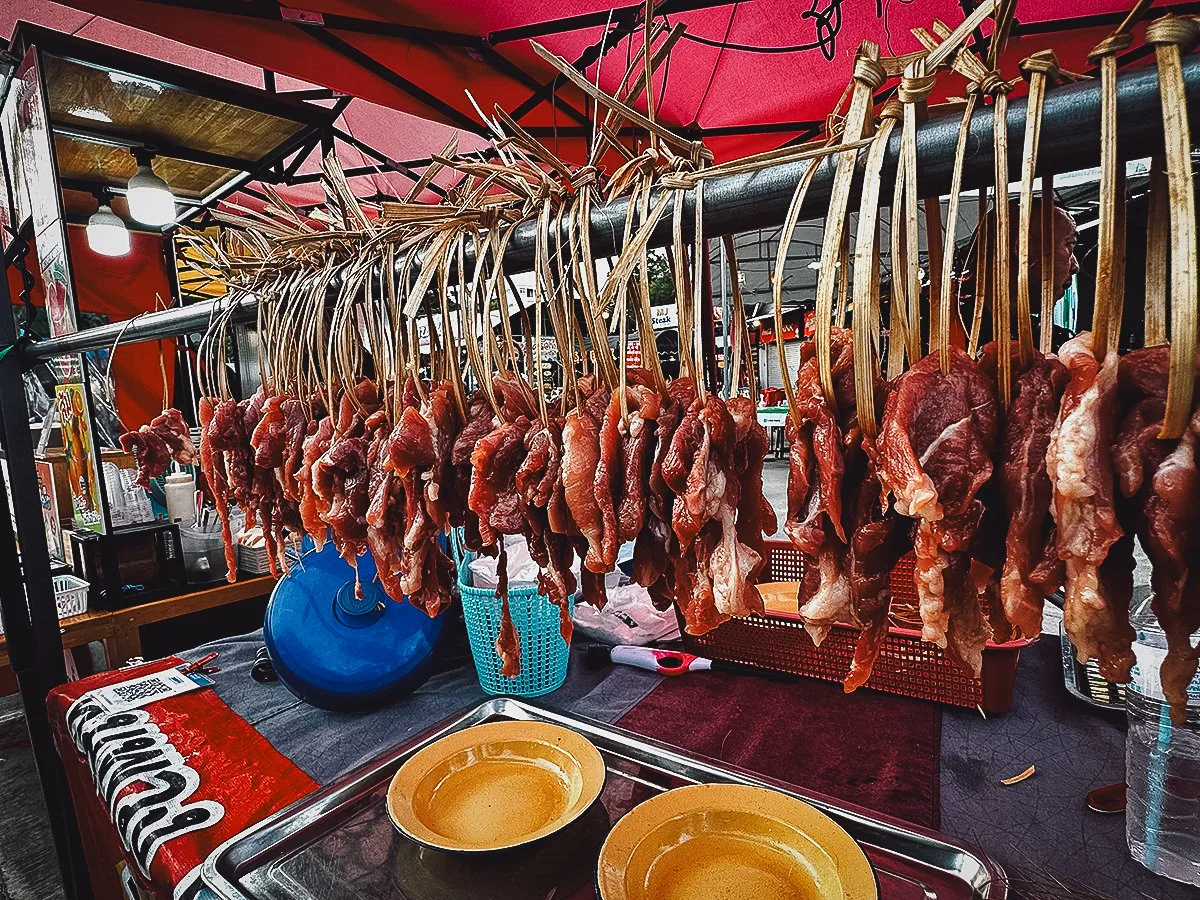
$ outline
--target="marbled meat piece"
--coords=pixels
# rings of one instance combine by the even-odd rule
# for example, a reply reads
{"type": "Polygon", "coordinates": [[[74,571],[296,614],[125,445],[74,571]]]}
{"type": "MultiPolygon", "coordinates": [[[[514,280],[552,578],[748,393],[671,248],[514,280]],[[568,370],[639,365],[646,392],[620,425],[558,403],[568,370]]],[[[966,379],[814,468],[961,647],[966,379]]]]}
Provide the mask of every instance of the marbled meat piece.
{"type": "Polygon", "coordinates": [[[1054,492],[1051,508],[1057,527],[1058,556],[1066,563],[1064,625],[1081,662],[1097,657],[1101,674],[1110,681],[1127,682],[1134,660],[1132,645],[1134,633],[1129,623],[1128,598],[1108,591],[1099,570],[1124,532],[1117,520],[1114,502],[1114,475],[1111,445],[1116,425],[1118,359],[1115,353],[1108,354],[1102,365],[1093,354],[1092,335],[1086,331],[1064,344],[1058,356],[1071,373],[1046,453],[1046,466],[1054,492]]]}

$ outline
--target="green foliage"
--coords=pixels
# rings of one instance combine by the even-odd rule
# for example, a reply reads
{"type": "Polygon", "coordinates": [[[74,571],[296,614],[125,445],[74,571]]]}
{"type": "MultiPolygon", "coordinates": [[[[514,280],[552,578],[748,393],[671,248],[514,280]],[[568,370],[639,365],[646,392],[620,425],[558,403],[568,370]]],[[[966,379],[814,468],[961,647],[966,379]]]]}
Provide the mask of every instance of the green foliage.
{"type": "Polygon", "coordinates": [[[667,305],[675,303],[675,291],[671,269],[665,254],[660,252],[651,252],[648,256],[648,262],[650,297],[650,305],[655,306],[667,305]]]}

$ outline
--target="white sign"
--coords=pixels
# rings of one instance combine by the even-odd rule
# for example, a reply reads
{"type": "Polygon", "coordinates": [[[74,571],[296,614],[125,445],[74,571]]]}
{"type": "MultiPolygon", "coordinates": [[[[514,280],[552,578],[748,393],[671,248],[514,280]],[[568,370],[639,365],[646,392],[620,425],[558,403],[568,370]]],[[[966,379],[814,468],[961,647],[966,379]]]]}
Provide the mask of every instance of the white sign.
{"type": "Polygon", "coordinates": [[[651,307],[651,321],[652,327],[656,330],[678,327],[678,317],[676,305],[672,304],[656,306],[651,307]]]}

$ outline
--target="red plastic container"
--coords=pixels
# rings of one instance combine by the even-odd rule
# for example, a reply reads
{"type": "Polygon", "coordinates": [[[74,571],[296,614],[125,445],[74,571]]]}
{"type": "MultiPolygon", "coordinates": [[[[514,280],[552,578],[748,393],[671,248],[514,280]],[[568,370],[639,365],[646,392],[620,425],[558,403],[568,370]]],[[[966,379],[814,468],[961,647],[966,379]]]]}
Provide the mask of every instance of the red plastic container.
{"type": "MultiPolygon", "coordinates": [[[[883,645],[866,688],[959,706],[982,709],[988,715],[1000,715],[1010,710],[1020,651],[1032,641],[1024,639],[1000,644],[989,643],[983,653],[981,679],[974,679],[935,645],[921,640],[919,629],[892,627],[883,645]]],[[[848,672],[860,631],[850,626],[836,625],[817,649],[797,616],[774,614],[731,620],[699,637],[683,633],[684,649],[689,653],[763,669],[841,682],[848,672]]],[[[767,541],[767,564],[760,581],[802,581],[804,558],[789,542],[767,541]]],[[[891,575],[893,601],[915,602],[912,556],[902,559],[891,575]]]]}

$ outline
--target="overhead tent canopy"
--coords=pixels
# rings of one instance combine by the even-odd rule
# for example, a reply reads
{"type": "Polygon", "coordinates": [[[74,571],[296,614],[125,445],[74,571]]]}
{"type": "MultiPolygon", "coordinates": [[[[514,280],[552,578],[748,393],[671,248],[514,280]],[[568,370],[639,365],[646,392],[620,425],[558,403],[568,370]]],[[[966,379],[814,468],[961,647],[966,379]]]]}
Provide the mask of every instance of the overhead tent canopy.
{"type": "MultiPolygon", "coordinates": [[[[359,197],[403,196],[431,157],[456,133],[460,154],[485,146],[484,130],[466,92],[489,114],[496,103],[568,162],[582,162],[593,128],[594,104],[533,51],[532,39],[568,60],[606,91],[613,94],[644,37],[643,3],[612,7],[594,0],[441,0],[437,4],[414,0],[298,0],[287,6],[268,0],[68,0],[71,7],[141,30],[124,32],[125,47],[158,35],[226,57],[243,81],[268,71],[268,81],[299,86],[298,97],[328,97],[340,107],[338,154],[359,197]]],[[[817,135],[850,80],[855,50],[864,38],[878,42],[884,54],[897,55],[921,49],[909,30],[939,18],[952,27],[962,22],[971,0],[741,0],[663,0],[655,5],[656,21],[686,27],[682,38],[655,76],[655,113],[664,124],[707,145],[719,162],[817,135]]],[[[1090,72],[1087,53],[1128,12],[1129,0],[1019,0],[1013,33],[999,67],[1005,76],[1017,78],[1019,60],[1036,51],[1052,47],[1065,70],[1090,72]]],[[[319,147],[295,168],[289,202],[320,203],[319,147]]],[[[1155,11],[1200,12],[1200,3],[1161,3],[1155,11]]],[[[1121,63],[1136,63],[1149,52],[1139,41],[1121,63]]],[[[113,26],[98,19],[81,23],[83,35],[113,26]]],[[[991,26],[988,22],[974,37],[981,43],[991,26]]]]}
{"type": "MultiPolygon", "coordinates": [[[[482,128],[463,90],[468,87],[486,110],[497,102],[537,136],[564,139],[591,134],[591,117],[583,93],[561,82],[553,95],[546,88],[555,72],[529,47],[531,38],[576,64],[608,91],[614,92],[632,48],[642,40],[640,3],[613,8],[596,0],[490,0],[444,0],[438,3],[394,0],[366,4],[336,0],[307,0],[290,7],[251,0],[72,0],[70,5],[258,65],[470,131],[482,128]]],[[[656,80],[660,116],[666,124],[697,137],[723,139],[719,158],[780,142],[766,135],[793,135],[818,129],[850,78],[854,50],[864,38],[878,42],[885,53],[898,54],[921,49],[908,30],[938,17],[953,27],[964,15],[958,0],[903,3],[898,0],[745,0],[660,0],[654,14],[667,24],[684,23],[686,35],[656,80]]],[[[1052,0],[1021,0],[1009,58],[1054,43],[1066,68],[1084,69],[1086,52],[1128,11],[1128,0],[1086,0],[1066,4],[1052,0]],[[1047,41],[1046,34],[1073,32],[1047,41]]]]}

